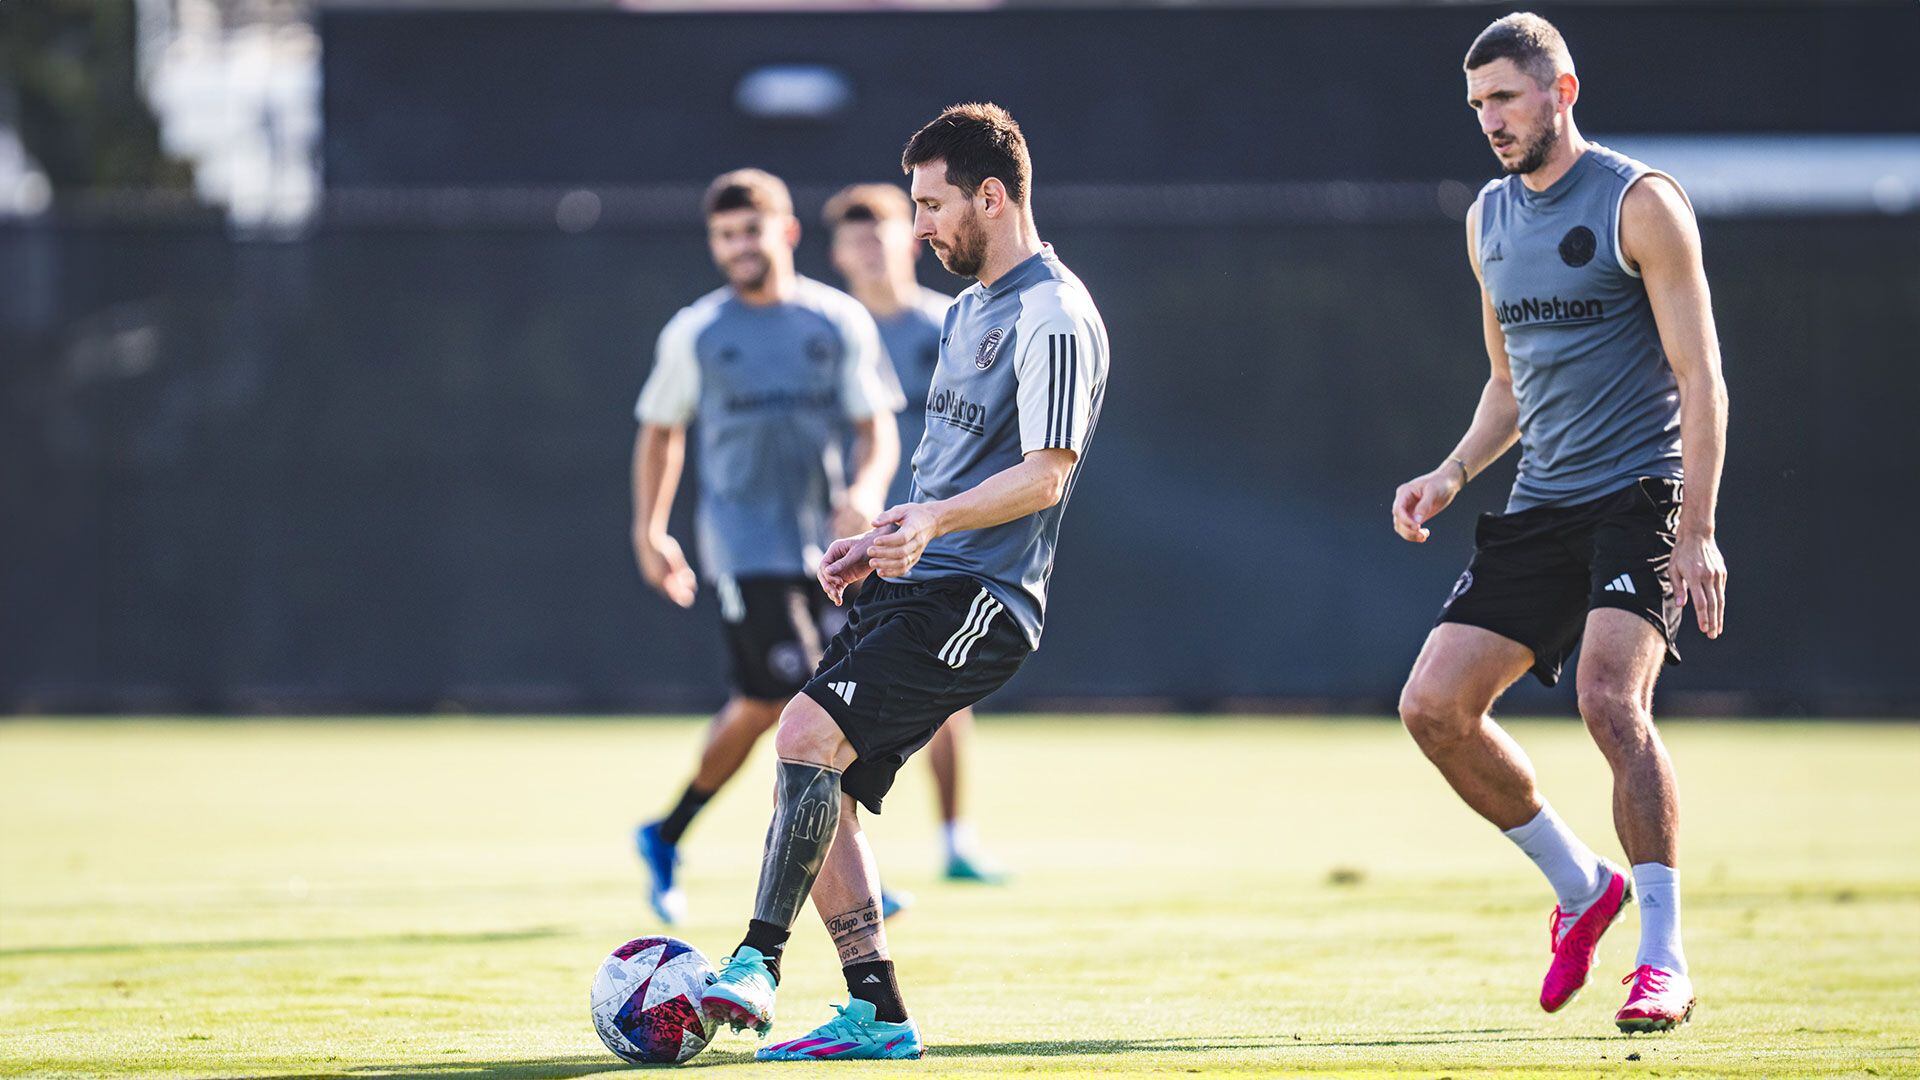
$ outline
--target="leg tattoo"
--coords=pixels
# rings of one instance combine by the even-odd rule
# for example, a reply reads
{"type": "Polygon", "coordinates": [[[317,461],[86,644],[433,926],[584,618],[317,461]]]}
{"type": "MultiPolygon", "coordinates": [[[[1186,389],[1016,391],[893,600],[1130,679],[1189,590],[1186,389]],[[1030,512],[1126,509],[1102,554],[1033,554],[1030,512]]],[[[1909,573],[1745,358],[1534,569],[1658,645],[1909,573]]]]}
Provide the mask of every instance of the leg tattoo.
{"type": "Polygon", "coordinates": [[[863,905],[853,910],[831,916],[825,920],[843,966],[881,959],[884,932],[880,909],[876,901],[870,899],[863,905]]]}
{"type": "Polygon", "coordinates": [[[837,830],[841,799],[841,773],[826,766],[781,760],[778,767],[777,805],[767,838],[754,914],[756,920],[791,928],[818,875],[837,830]]]}

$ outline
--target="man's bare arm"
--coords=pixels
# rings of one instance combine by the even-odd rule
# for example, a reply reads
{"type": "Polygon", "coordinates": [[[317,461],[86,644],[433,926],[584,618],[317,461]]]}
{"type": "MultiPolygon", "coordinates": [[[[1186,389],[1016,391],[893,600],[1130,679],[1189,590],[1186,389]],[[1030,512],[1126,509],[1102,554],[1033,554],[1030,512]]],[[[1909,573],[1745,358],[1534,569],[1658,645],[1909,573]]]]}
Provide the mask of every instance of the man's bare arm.
{"type": "MultiPolygon", "coordinates": [[[[1517,425],[1518,413],[1503,331],[1483,283],[1480,290],[1484,344],[1490,361],[1490,373],[1466,433],[1443,463],[1435,469],[1400,486],[1392,503],[1395,530],[1406,540],[1423,543],[1431,533],[1424,524],[1447,507],[1467,482],[1507,452],[1519,437],[1517,425]]],[[[1469,259],[1477,279],[1481,276],[1478,258],[1479,202],[1469,209],[1466,226],[1469,259]]]]}
{"type": "Polygon", "coordinates": [[[696,579],[678,543],[668,534],[667,524],[684,465],[686,431],[684,427],[643,423],[636,436],[632,467],[633,509],[632,541],[638,565],[647,583],[680,607],[691,607],[696,593],[696,579]]]}
{"type": "Polygon", "coordinates": [[[876,529],[884,534],[873,538],[867,555],[873,570],[885,577],[898,577],[912,568],[931,540],[951,533],[991,527],[1033,514],[1059,503],[1078,455],[1072,450],[1051,448],[1031,451],[1019,463],[987,478],[976,486],[949,499],[921,504],[911,503],[893,507],[875,519],[876,529]]]}
{"type": "Polygon", "coordinates": [[[1697,223],[1682,191],[1663,177],[1650,174],[1631,187],[1622,203],[1620,233],[1623,257],[1640,271],[1667,358],[1679,387],[1685,488],[1671,569],[1677,602],[1694,601],[1699,629],[1712,639],[1724,630],[1726,567],[1716,539],[1717,499],[1724,458],[1728,403],[1697,223]]]}
{"type": "Polygon", "coordinates": [[[881,412],[851,423],[854,439],[850,451],[852,471],[845,497],[844,512],[835,523],[835,534],[842,536],[855,535],[865,531],[871,519],[884,508],[887,492],[899,465],[900,447],[897,425],[891,413],[881,412]]]}

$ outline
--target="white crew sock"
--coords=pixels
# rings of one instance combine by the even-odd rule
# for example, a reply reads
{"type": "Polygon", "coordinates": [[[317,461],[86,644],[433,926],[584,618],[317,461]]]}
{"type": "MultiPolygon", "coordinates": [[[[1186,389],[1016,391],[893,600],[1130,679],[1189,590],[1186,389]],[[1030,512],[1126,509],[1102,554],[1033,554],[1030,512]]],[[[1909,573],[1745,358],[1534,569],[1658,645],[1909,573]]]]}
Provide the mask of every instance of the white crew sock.
{"type": "Polygon", "coordinates": [[[1677,869],[1658,863],[1639,863],[1631,868],[1640,907],[1641,935],[1636,963],[1682,974],[1688,970],[1681,942],[1680,924],[1681,904],[1677,869]]]}
{"type": "Polygon", "coordinates": [[[972,855],[976,839],[972,827],[964,820],[956,819],[944,823],[942,830],[942,839],[946,857],[949,861],[958,856],[972,855]]]}
{"type": "Polygon", "coordinates": [[[1598,899],[1608,879],[1601,859],[1574,834],[1549,805],[1543,803],[1540,813],[1524,825],[1504,832],[1535,864],[1547,878],[1555,892],[1562,912],[1577,916],[1598,899]]]}

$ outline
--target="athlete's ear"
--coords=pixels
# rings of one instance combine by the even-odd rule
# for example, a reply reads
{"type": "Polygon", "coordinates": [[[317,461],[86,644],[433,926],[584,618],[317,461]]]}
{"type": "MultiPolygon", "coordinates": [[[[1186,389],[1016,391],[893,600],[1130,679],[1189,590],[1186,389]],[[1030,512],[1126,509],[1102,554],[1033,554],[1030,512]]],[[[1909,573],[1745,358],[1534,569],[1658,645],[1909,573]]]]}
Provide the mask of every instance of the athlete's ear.
{"type": "Polygon", "coordinates": [[[976,194],[981,211],[989,217],[997,218],[1007,203],[1007,193],[1003,182],[994,177],[988,177],[981,184],[976,194]]]}
{"type": "Polygon", "coordinates": [[[1571,72],[1564,72],[1555,77],[1555,93],[1557,106],[1562,109],[1570,109],[1577,101],[1579,90],[1579,82],[1577,76],[1571,72]]]}
{"type": "Polygon", "coordinates": [[[789,247],[797,248],[800,242],[802,227],[797,215],[788,215],[785,228],[787,242],[789,247]]]}

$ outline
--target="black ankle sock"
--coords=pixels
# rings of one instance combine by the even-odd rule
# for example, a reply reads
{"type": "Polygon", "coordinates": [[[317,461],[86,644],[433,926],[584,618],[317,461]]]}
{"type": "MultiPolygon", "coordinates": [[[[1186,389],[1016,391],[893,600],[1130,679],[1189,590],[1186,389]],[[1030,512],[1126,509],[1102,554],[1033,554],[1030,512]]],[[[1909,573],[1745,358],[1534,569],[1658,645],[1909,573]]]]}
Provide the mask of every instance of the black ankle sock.
{"type": "Polygon", "coordinates": [[[765,956],[768,969],[777,985],[780,980],[780,960],[785,944],[790,936],[790,931],[775,924],[755,919],[749,921],[748,933],[741,943],[741,947],[752,947],[765,956]]]}
{"type": "Polygon", "coordinates": [[[876,1020],[897,1024],[906,1021],[907,1015],[897,982],[893,963],[890,959],[849,964],[842,970],[852,997],[872,1003],[875,1008],[876,1020]]]}
{"type": "Polygon", "coordinates": [[[713,796],[714,792],[700,792],[690,783],[673,809],[660,823],[660,837],[669,845],[677,844],[694,818],[713,796]]]}

